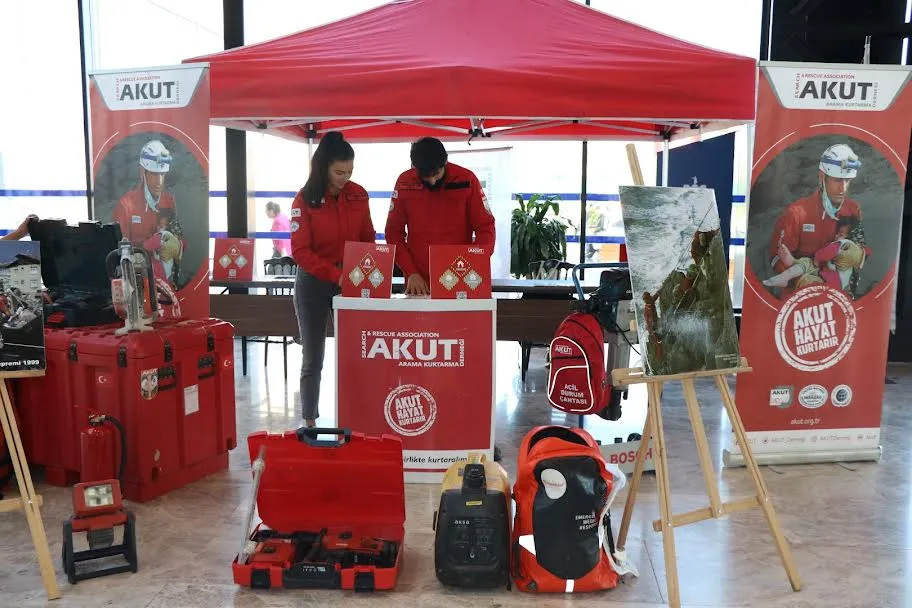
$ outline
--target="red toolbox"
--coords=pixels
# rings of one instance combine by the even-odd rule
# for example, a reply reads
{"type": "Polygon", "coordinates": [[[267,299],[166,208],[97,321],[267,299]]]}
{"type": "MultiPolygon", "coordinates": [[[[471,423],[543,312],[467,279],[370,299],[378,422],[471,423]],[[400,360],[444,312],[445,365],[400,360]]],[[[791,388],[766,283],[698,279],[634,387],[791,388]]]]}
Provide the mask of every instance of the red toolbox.
{"type": "Polygon", "coordinates": [[[237,555],[232,563],[234,582],[256,589],[279,588],[338,588],[359,591],[388,590],[395,587],[402,560],[405,514],[403,457],[401,438],[392,435],[370,436],[341,429],[302,428],[281,434],[255,433],[248,436],[248,447],[252,464],[264,447],[264,466],[255,503],[261,520],[248,538],[244,553],[237,555]]]}
{"type": "Polygon", "coordinates": [[[80,437],[91,415],[105,414],[115,418],[125,427],[127,457],[122,486],[125,498],[142,503],[227,467],[229,450],[236,446],[236,433],[233,343],[234,332],[231,324],[218,320],[164,320],[155,322],[153,331],[116,336],[114,331],[121,324],[98,327],[46,329],[47,372],[44,378],[18,380],[16,390],[17,408],[22,421],[24,446],[30,462],[46,467],[46,479],[51,484],[68,485],[78,481],[81,468],[80,437]]]}

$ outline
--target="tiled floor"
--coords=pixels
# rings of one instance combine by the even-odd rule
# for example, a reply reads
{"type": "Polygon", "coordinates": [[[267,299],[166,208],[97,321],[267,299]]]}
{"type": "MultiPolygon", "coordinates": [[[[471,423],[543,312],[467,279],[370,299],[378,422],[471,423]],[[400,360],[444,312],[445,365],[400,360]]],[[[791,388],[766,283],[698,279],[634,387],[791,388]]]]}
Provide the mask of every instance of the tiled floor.
{"type": "MultiPolygon", "coordinates": [[[[793,550],[805,589],[793,594],[759,509],[676,530],[681,597],[685,606],[792,608],[859,608],[912,606],[912,565],[912,501],[910,495],[912,411],[907,407],[912,388],[912,368],[892,367],[888,372],[898,383],[886,385],[882,462],[768,467],[762,470],[793,550]]],[[[436,486],[408,485],[405,560],[397,592],[368,596],[329,591],[311,592],[287,591],[252,592],[234,586],[229,565],[237,551],[249,492],[249,464],[243,447],[231,453],[230,469],[151,502],[128,505],[137,515],[140,568],[138,574],[124,574],[68,585],[60,570],[60,523],[71,513],[68,489],[38,485],[45,502],[42,511],[63,596],[49,606],[183,607],[336,605],[345,600],[349,605],[444,606],[561,606],[584,602],[605,606],[657,607],[666,604],[666,586],[661,535],[653,532],[649,523],[658,516],[654,476],[644,476],[627,550],[640,572],[614,590],[582,596],[532,596],[518,592],[453,592],[440,587],[433,574],[431,517],[436,504],[436,486]]],[[[542,394],[546,378],[538,350],[525,386],[518,381],[518,349],[512,344],[498,345],[496,433],[511,475],[520,438],[533,426],[544,423],[576,423],[548,407],[542,394]]],[[[296,374],[287,386],[282,376],[281,349],[272,346],[270,370],[262,369],[262,346],[250,347],[250,377],[238,377],[237,421],[240,442],[252,430],[267,429],[278,431],[296,427],[296,374]]],[[[0,606],[44,606],[46,602],[24,517],[13,513],[0,516],[0,606]]],[[[708,505],[680,388],[667,387],[663,403],[672,481],[673,511],[680,512],[708,505]]],[[[699,386],[703,415],[717,468],[730,433],[713,386],[702,381],[699,386]]],[[[603,442],[641,429],[645,412],[643,391],[636,391],[625,406],[624,424],[595,421],[589,430],[603,442]]],[[[752,487],[746,469],[721,471],[722,498],[748,495],[752,487]]],[[[328,381],[322,411],[328,412],[335,395],[328,381]]],[[[333,351],[329,343],[326,374],[331,378],[333,351]]],[[[616,504],[615,526],[620,518],[623,494],[616,504]]],[[[297,370],[300,358],[292,357],[290,370],[297,370]]],[[[327,415],[321,425],[335,422],[327,415]]]]}

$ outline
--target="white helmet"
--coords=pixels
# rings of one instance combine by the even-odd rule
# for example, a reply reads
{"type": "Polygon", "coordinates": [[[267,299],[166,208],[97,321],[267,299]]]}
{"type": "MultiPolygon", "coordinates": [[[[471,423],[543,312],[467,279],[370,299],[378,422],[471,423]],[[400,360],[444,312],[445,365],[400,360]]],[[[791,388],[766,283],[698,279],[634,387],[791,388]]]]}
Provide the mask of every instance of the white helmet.
{"type": "Polygon", "coordinates": [[[151,140],[144,145],[141,151],[139,163],[141,167],[151,172],[160,173],[168,173],[172,159],[169,150],[158,140],[151,140]]]}
{"type": "Polygon", "coordinates": [[[850,179],[857,177],[857,171],[861,166],[858,157],[848,145],[844,144],[835,144],[826,149],[821,157],[819,168],[826,175],[837,178],[850,179]]]}

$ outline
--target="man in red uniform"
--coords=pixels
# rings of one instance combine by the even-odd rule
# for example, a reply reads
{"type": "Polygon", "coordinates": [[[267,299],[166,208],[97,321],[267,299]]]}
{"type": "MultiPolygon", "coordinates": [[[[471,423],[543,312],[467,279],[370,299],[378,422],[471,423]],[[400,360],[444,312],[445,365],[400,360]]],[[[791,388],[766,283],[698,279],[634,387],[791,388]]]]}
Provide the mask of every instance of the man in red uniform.
{"type": "Polygon", "coordinates": [[[477,177],[472,171],[449,162],[446,150],[440,140],[428,137],[413,143],[410,152],[412,168],[402,173],[397,179],[385,228],[386,243],[396,246],[396,262],[406,278],[406,293],[412,295],[429,295],[429,246],[434,245],[473,245],[483,248],[489,256],[493,254],[495,241],[495,220],[477,177]]]}
{"type": "MultiPolygon", "coordinates": [[[[856,177],[861,164],[857,156],[847,144],[835,144],[826,149],[822,155],[819,167],[819,186],[813,193],[790,204],[778,218],[769,243],[768,254],[773,274],[782,273],[787,267],[782,259],[789,252],[793,258],[813,258],[818,251],[836,239],[838,218],[857,217],[860,226],[862,215],[858,203],[848,198],[847,193],[851,180],[856,177]]],[[[786,299],[794,293],[796,280],[780,292],[780,299],[786,299]]],[[[857,244],[864,247],[863,242],[857,244]]]]}
{"type": "Polygon", "coordinates": [[[173,196],[164,190],[165,177],[170,168],[172,159],[170,153],[159,140],[151,140],[144,145],[140,153],[139,166],[139,181],[136,187],[124,194],[115,206],[112,215],[112,220],[120,224],[123,237],[139,246],[159,230],[159,211],[163,209],[175,209],[175,202],[173,196]]]}

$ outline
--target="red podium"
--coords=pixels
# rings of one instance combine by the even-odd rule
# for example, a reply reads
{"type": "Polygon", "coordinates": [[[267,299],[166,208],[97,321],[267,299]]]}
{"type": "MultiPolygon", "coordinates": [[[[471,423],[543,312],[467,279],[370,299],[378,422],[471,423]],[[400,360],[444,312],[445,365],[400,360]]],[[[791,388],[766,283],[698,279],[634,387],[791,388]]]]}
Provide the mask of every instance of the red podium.
{"type": "Polygon", "coordinates": [[[334,299],[337,364],[337,424],[369,435],[394,434],[402,438],[405,482],[440,483],[448,466],[472,452],[484,452],[493,461],[494,433],[495,360],[494,356],[496,307],[494,299],[442,299],[395,297],[391,299],[353,298],[338,296],[334,299]]]}

